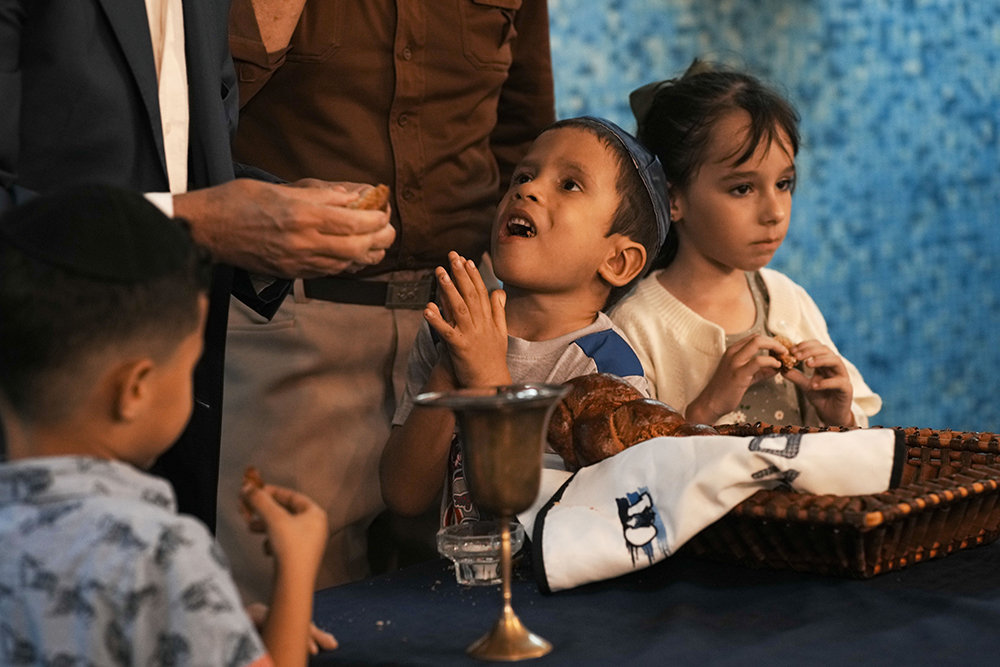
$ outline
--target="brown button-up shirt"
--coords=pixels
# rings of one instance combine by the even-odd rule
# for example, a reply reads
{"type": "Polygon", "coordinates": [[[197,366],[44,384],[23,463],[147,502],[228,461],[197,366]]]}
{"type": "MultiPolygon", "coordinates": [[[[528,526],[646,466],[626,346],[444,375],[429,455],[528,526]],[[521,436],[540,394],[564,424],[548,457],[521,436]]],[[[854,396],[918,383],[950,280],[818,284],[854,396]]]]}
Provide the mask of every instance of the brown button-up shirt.
{"type": "Polygon", "coordinates": [[[487,249],[495,207],[515,166],[536,136],[555,119],[546,0],[308,0],[288,48],[277,54],[266,54],[249,0],[232,0],[230,36],[243,105],[233,152],[237,161],[257,166],[288,180],[311,177],[328,180],[385,183],[393,189],[393,220],[398,238],[382,263],[360,275],[441,265],[450,249],[474,259],[487,249]]]}

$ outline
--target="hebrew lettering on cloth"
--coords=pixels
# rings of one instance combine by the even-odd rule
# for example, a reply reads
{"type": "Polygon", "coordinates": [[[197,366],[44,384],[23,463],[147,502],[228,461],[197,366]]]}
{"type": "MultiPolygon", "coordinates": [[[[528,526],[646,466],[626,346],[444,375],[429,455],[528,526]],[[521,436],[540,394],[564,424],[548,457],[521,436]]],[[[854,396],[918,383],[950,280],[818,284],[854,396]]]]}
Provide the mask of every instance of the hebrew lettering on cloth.
{"type": "Polygon", "coordinates": [[[620,575],[649,566],[676,552],[683,544],[758,490],[782,487],[805,493],[843,495],[872,494],[898,485],[906,450],[902,436],[889,428],[806,434],[776,434],[752,437],[718,436],[660,437],[645,441],[574,473],[551,469],[544,469],[540,494],[533,507],[517,516],[532,539],[533,563],[541,590],[553,592],[620,575]]]}

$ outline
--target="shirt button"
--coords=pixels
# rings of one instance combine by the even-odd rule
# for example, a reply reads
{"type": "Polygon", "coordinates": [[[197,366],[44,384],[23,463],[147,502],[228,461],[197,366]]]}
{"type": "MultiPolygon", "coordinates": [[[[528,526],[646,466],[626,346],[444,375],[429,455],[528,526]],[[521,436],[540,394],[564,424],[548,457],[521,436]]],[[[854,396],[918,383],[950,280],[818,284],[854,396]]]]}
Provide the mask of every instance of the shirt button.
{"type": "Polygon", "coordinates": [[[401,114],[398,118],[397,122],[400,126],[404,126],[408,124],[409,119],[407,115],[405,114],[401,114]]]}
{"type": "Polygon", "coordinates": [[[410,49],[408,48],[404,48],[402,52],[402,58],[406,61],[410,61],[412,57],[412,53],[410,49]]]}
{"type": "Polygon", "coordinates": [[[402,193],[402,197],[405,201],[409,201],[413,199],[414,193],[411,189],[404,189],[402,193]]]}

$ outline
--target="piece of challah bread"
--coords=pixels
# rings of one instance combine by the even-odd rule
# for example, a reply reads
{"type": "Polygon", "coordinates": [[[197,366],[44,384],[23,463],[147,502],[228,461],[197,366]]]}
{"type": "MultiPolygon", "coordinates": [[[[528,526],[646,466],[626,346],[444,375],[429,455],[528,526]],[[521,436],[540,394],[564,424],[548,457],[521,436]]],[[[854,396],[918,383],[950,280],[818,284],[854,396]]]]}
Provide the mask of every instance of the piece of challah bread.
{"type": "Polygon", "coordinates": [[[568,469],[578,469],[614,455],[635,444],[659,436],[680,436],[718,434],[715,429],[705,425],[688,423],[680,413],[663,403],[643,397],[639,391],[620,377],[608,374],[592,374],[571,379],[565,383],[571,390],[557,406],[550,421],[548,433],[549,444],[564,460],[568,469]]]}
{"type": "Polygon", "coordinates": [[[782,335],[774,333],[773,338],[785,347],[789,351],[783,354],[773,351],[769,351],[770,355],[779,360],[781,364],[781,371],[787,371],[793,369],[797,365],[798,360],[790,351],[794,345],[793,341],[782,335]]]}
{"type": "Polygon", "coordinates": [[[389,187],[383,183],[376,186],[371,186],[361,191],[358,199],[347,205],[347,208],[362,210],[384,210],[388,201],[390,193],[389,187]]]}

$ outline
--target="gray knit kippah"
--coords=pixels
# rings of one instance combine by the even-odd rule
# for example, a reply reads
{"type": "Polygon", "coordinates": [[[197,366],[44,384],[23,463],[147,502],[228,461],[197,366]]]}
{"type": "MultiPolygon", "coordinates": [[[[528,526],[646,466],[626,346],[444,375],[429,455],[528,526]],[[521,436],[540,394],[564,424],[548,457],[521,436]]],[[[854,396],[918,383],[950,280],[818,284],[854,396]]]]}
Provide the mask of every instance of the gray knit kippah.
{"type": "Polygon", "coordinates": [[[657,249],[664,244],[670,224],[669,205],[667,195],[667,182],[663,168],[657,157],[653,154],[634,137],[612,122],[603,118],[587,116],[586,119],[599,123],[614,133],[631,157],[649,196],[654,210],[657,224],[657,249]]]}
{"type": "Polygon", "coordinates": [[[25,255],[38,262],[93,279],[125,284],[148,282],[178,270],[189,260],[192,244],[189,235],[180,223],[167,217],[141,194],[106,185],[81,185],[44,194],[6,212],[0,218],[0,235],[25,255]]]}

